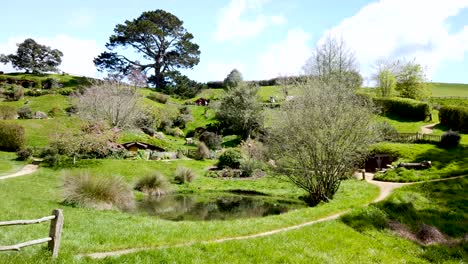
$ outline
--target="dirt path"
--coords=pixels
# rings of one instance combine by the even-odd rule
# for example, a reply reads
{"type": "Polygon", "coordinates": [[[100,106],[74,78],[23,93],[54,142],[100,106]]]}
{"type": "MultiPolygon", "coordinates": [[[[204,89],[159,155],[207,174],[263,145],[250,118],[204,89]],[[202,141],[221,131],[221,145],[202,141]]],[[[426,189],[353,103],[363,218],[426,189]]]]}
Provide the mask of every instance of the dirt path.
{"type": "Polygon", "coordinates": [[[38,170],[38,165],[29,164],[25,166],[21,169],[21,170],[13,174],[2,176],[1,175],[0,180],[3,180],[11,178],[18,177],[34,173],[35,172],[38,170]]]}
{"type": "Polygon", "coordinates": [[[421,127],[421,133],[424,134],[432,134],[433,132],[433,128],[439,123],[436,123],[427,125],[421,127]]]}
{"type": "MultiPolygon", "coordinates": [[[[90,253],[91,254],[81,254],[77,257],[89,257],[97,259],[108,257],[113,257],[148,250],[155,250],[171,248],[176,248],[195,245],[196,244],[203,244],[220,243],[228,241],[241,240],[249,239],[268,236],[301,228],[323,222],[337,219],[341,216],[349,212],[349,209],[341,212],[315,220],[292,226],[255,234],[240,236],[223,238],[204,241],[198,241],[169,245],[149,247],[134,248],[114,251],[90,253]]],[[[421,183],[423,182],[400,183],[375,181],[373,178],[374,174],[370,173],[366,173],[366,181],[377,186],[380,190],[379,196],[370,203],[375,203],[381,201],[387,198],[391,193],[395,189],[408,185],[421,183]]],[[[450,178],[439,179],[428,181],[431,182],[442,181],[465,177],[468,175],[459,176],[450,178]]]]}

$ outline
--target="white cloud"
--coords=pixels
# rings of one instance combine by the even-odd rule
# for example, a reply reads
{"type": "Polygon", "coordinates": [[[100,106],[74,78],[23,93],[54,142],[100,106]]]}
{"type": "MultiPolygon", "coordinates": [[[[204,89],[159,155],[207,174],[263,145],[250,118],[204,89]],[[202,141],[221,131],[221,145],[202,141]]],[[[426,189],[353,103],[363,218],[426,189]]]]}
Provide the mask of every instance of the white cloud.
{"type": "Polygon", "coordinates": [[[230,40],[251,38],[256,36],[263,31],[270,25],[280,25],[286,23],[286,18],[281,15],[268,16],[261,13],[262,7],[270,0],[231,0],[228,6],[221,9],[219,15],[217,29],[214,36],[216,40],[221,42],[230,40]],[[255,13],[254,18],[249,19],[245,18],[246,13],[255,13]]]}
{"type": "Polygon", "coordinates": [[[94,21],[94,14],[90,11],[86,9],[80,9],[75,11],[69,15],[69,19],[67,20],[67,24],[72,27],[81,29],[89,27],[94,21]]]}
{"type": "Polygon", "coordinates": [[[441,62],[448,60],[458,60],[463,58],[463,54],[468,51],[468,27],[454,33],[449,32],[450,27],[447,23],[447,19],[454,16],[464,8],[468,7],[468,0],[448,0],[444,1],[434,0],[382,0],[370,4],[364,7],[355,15],[344,20],[338,25],[325,33],[320,42],[329,34],[343,38],[349,47],[354,50],[361,65],[361,71],[366,76],[370,75],[373,63],[380,58],[389,58],[393,59],[400,58],[415,59],[420,63],[428,67],[429,79],[441,62]]]}
{"type": "MultiPolygon", "coordinates": [[[[49,46],[54,49],[58,49],[63,52],[62,62],[59,69],[70,74],[94,77],[98,76],[96,68],[93,62],[94,57],[98,56],[102,50],[94,40],[86,40],[73,37],[66,35],[59,35],[52,38],[42,38],[44,37],[33,38],[37,43],[49,46]]],[[[0,43],[0,50],[6,54],[15,53],[17,49],[16,44],[24,41],[27,37],[13,37],[8,39],[5,43],[0,43]]],[[[13,68],[9,65],[0,64],[0,71],[8,72],[13,71],[13,68]]]]}
{"type": "Polygon", "coordinates": [[[305,64],[306,59],[310,56],[311,52],[308,42],[310,39],[310,35],[300,28],[296,28],[289,31],[286,38],[277,43],[271,44],[264,53],[260,54],[258,58],[258,66],[256,67],[258,72],[256,75],[258,79],[265,79],[274,78],[280,76],[298,75],[301,71],[302,66],[305,64]]]}

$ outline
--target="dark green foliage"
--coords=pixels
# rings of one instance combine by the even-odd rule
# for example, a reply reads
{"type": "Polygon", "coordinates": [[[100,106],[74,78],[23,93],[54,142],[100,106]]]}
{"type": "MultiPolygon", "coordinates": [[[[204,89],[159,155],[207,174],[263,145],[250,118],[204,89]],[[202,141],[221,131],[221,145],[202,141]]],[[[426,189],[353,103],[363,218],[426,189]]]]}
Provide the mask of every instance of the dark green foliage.
{"type": "Polygon", "coordinates": [[[18,114],[18,118],[21,119],[31,119],[32,117],[32,112],[29,106],[22,106],[24,107],[20,107],[17,112],[18,114]]]}
{"type": "Polygon", "coordinates": [[[213,89],[219,89],[224,88],[224,82],[222,81],[209,81],[211,82],[207,82],[207,87],[213,89]]]}
{"type": "Polygon", "coordinates": [[[51,117],[55,117],[59,115],[62,111],[62,110],[57,107],[53,107],[48,113],[48,116],[51,117]]]}
{"type": "Polygon", "coordinates": [[[37,43],[32,39],[27,39],[22,43],[18,44],[17,54],[12,54],[5,56],[0,56],[0,62],[5,63],[11,63],[16,69],[25,70],[28,72],[38,73],[52,71],[58,71],[57,66],[61,64],[61,58],[64,54],[60,51],[37,43]]]}
{"type": "Polygon", "coordinates": [[[458,146],[460,142],[461,138],[461,137],[458,132],[449,130],[451,131],[449,131],[445,132],[441,137],[441,139],[440,146],[443,148],[454,148],[458,146]]]}
{"type": "Polygon", "coordinates": [[[16,152],[18,161],[19,160],[22,161],[28,160],[31,157],[33,153],[32,149],[28,148],[22,148],[16,152]]]}
{"type": "Polygon", "coordinates": [[[154,74],[147,79],[158,88],[162,88],[166,86],[168,77],[179,69],[184,68],[192,68],[199,63],[199,59],[200,53],[198,45],[192,42],[194,37],[183,26],[183,22],[171,13],[159,9],[154,11],[143,12],[137,19],[132,20],[128,20],[123,24],[119,24],[115,27],[114,34],[110,36],[109,41],[105,46],[109,51],[104,52],[94,59],[94,62],[100,71],[106,70],[110,72],[118,73],[129,74],[132,68],[138,68],[141,72],[154,71],[154,74]],[[115,50],[122,47],[131,47],[142,56],[151,61],[151,63],[141,63],[138,61],[117,53],[115,50]]]}
{"type": "Polygon", "coordinates": [[[454,130],[462,132],[468,132],[468,107],[458,106],[442,106],[439,111],[439,116],[440,124],[454,130]]]}
{"type": "Polygon", "coordinates": [[[159,93],[152,93],[146,97],[149,99],[163,104],[164,104],[168,101],[169,97],[166,95],[159,93]]]}
{"type": "Polygon", "coordinates": [[[384,115],[396,116],[406,120],[419,121],[423,121],[430,117],[431,113],[431,109],[428,103],[406,98],[399,98],[396,97],[392,98],[372,98],[373,102],[379,107],[380,107],[384,115]]]}
{"type": "Polygon", "coordinates": [[[173,125],[182,129],[184,129],[187,123],[188,123],[194,120],[191,114],[181,114],[173,121],[173,125]]]}
{"type": "Polygon", "coordinates": [[[177,72],[170,74],[168,84],[159,90],[167,94],[174,94],[179,96],[183,98],[193,98],[203,89],[207,87],[203,84],[190,79],[188,77],[177,72]]]}
{"type": "Polygon", "coordinates": [[[6,90],[4,91],[4,95],[8,101],[17,101],[24,97],[24,88],[21,86],[14,84],[11,85],[6,87],[6,90]]]}
{"type": "Polygon", "coordinates": [[[220,157],[219,156],[218,168],[222,169],[223,168],[230,167],[228,168],[238,169],[240,166],[242,160],[242,156],[239,150],[231,148],[232,149],[228,149],[222,153],[220,157]]]}
{"type": "Polygon", "coordinates": [[[209,149],[214,150],[219,149],[221,145],[221,140],[222,142],[221,136],[220,136],[213,132],[205,131],[200,135],[199,139],[202,143],[203,141],[209,149]]]}
{"type": "Polygon", "coordinates": [[[24,94],[27,96],[31,96],[35,97],[45,95],[50,94],[53,92],[49,90],[41,90],[31,89],[27,89],[24,94]]]}
{"type": "Polygon", "coordinates": [[[6,120],[13,119],[16,117],[17,113],[16,109],[14,107],[8,106],[0,105],[0,120],[6,120]]]}
{"type": "Polygon", "coordinates": [[[25,131],[23,127],[19,125],[5,122],[0,122],[0,149],[7,151],[16,151],[20,149],[24,146],[25,140],[25,131]]]}

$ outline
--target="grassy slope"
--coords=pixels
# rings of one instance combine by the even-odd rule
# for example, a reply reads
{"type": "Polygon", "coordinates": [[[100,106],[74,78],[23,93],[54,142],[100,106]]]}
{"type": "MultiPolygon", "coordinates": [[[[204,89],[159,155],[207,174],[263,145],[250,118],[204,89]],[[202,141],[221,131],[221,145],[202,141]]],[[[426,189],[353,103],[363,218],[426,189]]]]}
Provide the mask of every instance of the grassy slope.
{"type": "Polygon", "coordinates": [[[0,152],[0,176],[13,173],[20,170],[21,168],[24,164],[24,162],[16,161],[16,155],[15,153],[7,152],[0,152]]]}
{"type": "Polygon", "coordinates": [[[458,96],[463,97],[468,97],[468,84],[464,84],[444,83],[433,83],[431,84],[432,92],[432,96],[435,97],[458,96]]]}
{"type": "Polygon", "coordinates": [[[17,79],[25,79],[35,81],[43,81],[47,79],[48,78],[54,78],[58,80],[59,82],[63,84],[63,87],[75,87],[78,85],[84,85],[89,84],[89,79],[85,77],[75,76],[71,75],[53,74],[36,74],[16,73],[9,73],[1,75],[7,78],[10,77],[17,79]]]}

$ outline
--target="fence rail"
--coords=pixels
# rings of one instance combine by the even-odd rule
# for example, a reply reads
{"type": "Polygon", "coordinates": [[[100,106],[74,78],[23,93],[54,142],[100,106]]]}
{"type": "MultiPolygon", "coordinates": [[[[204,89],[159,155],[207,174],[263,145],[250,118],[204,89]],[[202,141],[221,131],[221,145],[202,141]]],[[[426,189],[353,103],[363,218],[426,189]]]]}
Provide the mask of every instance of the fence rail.
{"type": "Polygon", "coordinates": [[[50,226],[49,232],[49,236],[45,238],[37,239],[28,241],[14,245],[4,246],[0,246],[0,251],[20,251],[24,247],[35,245],[37,244],[48,243],[48,248],[52,253],[52,257],[55,258],[58,256],[60,243],[63,224],[64,219],[62,211],[63,210],[57,209],[52,210],[52,215],[43,217],[38,219],[28,220],[18,220],[6,221],[0,222],[0,226],[23,225],[37,224],[42,222],[51,221],[50,226]]]}
{"type": "Polygon", "coordinates": [[[417,132],[418,133],[399,133],[390,138],[387,138],[386,141],[396,142],[403,143],[408,143],[422,141],[433,142],[437,143],[441,141],[441,137],[442,136],[438,135],[425,134],[417,132]]]}

